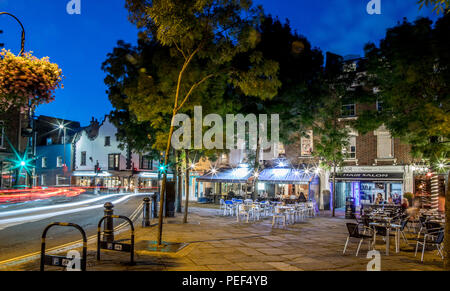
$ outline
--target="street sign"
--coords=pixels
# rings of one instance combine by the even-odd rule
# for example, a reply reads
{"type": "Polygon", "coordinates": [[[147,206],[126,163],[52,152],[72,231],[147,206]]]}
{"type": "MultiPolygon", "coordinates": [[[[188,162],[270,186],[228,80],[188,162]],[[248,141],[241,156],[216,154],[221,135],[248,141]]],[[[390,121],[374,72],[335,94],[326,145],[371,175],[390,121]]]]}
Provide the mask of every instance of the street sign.
{"type": "Polygon", "coordinates": [[[131,252],[132,248],[131,244],[127,244],[115,242],[111,242],[101,241],[100,244],[100,248],[102,249],[115,251],[124,252],[131,252]]]}

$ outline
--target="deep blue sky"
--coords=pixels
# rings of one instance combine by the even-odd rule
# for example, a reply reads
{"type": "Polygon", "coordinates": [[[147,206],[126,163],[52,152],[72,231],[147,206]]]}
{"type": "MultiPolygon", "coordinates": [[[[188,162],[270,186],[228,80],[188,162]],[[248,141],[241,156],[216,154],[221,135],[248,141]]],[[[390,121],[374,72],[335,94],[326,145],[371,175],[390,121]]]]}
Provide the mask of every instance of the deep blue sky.
{"type": "MultiPolygon", "coordinates": [[[[137,31],[127,20],[127,12],[124,7],[124,0],[82,0],[82,15],[70,15],[66,13],[66,5],[70,0],[0,0],[0,11],[6,11],[14,14],[21,19],[27,31],[26,50],[31,51],[38,57],[47,56],[60,65],[65,76],[64,84],[65,88],[56,92],[56,99],[53,103],[40,106],[36,113],[79,121],[85,126],[93,116],[100,119],[112,109],[105,92],[106,88],[103,82],[105,75],[101,69],[101,64],[118,40],[135,43],[137,31]]],[[[378,42],[385,34],[385,29],[395,25],[405,17],[414,21],[419,15],[437,18],[429,9],[418,11],[417,0],[381,0],[382,8],[382,15],[368,15],[366,11],[367,0],[255,0],[255,3],[263,5],[266,12],[278,17],[282,20],[288,18],[293,28],[308,38],[313,45],[325,51],[331,51],[342,55],[355,54],[363,55],[363,45],[370,41],[378,42]]],[[[17,24],[7,16],[0,16],[0,29],[4,29],[4,34],[0,36],[0,42],[5,43],[5,47],[16,53],[20,51],[20,30],[17,24]]]]}

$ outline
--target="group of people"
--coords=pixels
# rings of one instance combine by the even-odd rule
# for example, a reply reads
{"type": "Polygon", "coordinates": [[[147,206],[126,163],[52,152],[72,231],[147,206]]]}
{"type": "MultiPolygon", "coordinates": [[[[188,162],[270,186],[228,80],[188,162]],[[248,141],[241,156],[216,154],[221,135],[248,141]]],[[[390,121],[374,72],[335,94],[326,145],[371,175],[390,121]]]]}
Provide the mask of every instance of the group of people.
{"type": "Polygon", "coordinates": [[[375,202],[375,204],[380,205],[386,204],[389,205],[401,205],[402,209],[405,210],[409,208],[409,203],[407,199],[405,198],[401,199],[399,194],[390,195],[388,201],[384,201],[382,193],[378,193],[375,202]]]}

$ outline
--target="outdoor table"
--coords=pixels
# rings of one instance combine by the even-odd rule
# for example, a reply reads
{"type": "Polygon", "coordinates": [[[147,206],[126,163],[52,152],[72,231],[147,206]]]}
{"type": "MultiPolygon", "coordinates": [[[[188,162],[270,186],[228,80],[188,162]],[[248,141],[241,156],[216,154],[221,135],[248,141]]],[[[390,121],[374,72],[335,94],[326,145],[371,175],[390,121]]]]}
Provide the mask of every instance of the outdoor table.
{"type": "Polygon", "coordinates": [[[395,234],[396,252],[397,253],[399,252],[400,238],[400,232],[401,226],[396,224],[391,224],[390,222],[384,223],[373,222],[368,224],[373,227],[374,234],[373,243],[373,248],[375,248],[376,240],[376,227],[382,227],[386,228],[386,238],[385,236],[386,244],[386,255],[389,256],[390,248],[390,233],[391,229],[395,230],[395,234]]]}

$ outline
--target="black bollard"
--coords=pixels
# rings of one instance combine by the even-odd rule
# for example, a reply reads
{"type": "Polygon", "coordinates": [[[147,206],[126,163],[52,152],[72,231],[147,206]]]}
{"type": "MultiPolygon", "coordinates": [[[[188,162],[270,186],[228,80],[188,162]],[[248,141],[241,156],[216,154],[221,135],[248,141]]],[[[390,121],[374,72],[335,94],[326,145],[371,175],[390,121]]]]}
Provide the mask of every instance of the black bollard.
{"type": "Polygon", "coordinates": [[[153,216],[151,217],[155,218],[158,218],[158,205],[157,201],[159,193],[156,193],[152,195],[152,210],[153,216]]]}
{"type": "Polygon", "coordinates": [[[104,219],[106,220],[104,224],[104,239],[108,242],[114,242],[114,230],[113,217],[112,219],[114,205],[110,202],[108,202],[104,204],[105,211],[104,209],[104,215],[108,218],[104,219]]]}
{"type": "Polygon", "coordinates": [[[148,227],[151,225],[150,222],[150,198],[146,197],[144,198],[143,215],[143,221],[142,223],[143,227],[148,227]]]}

